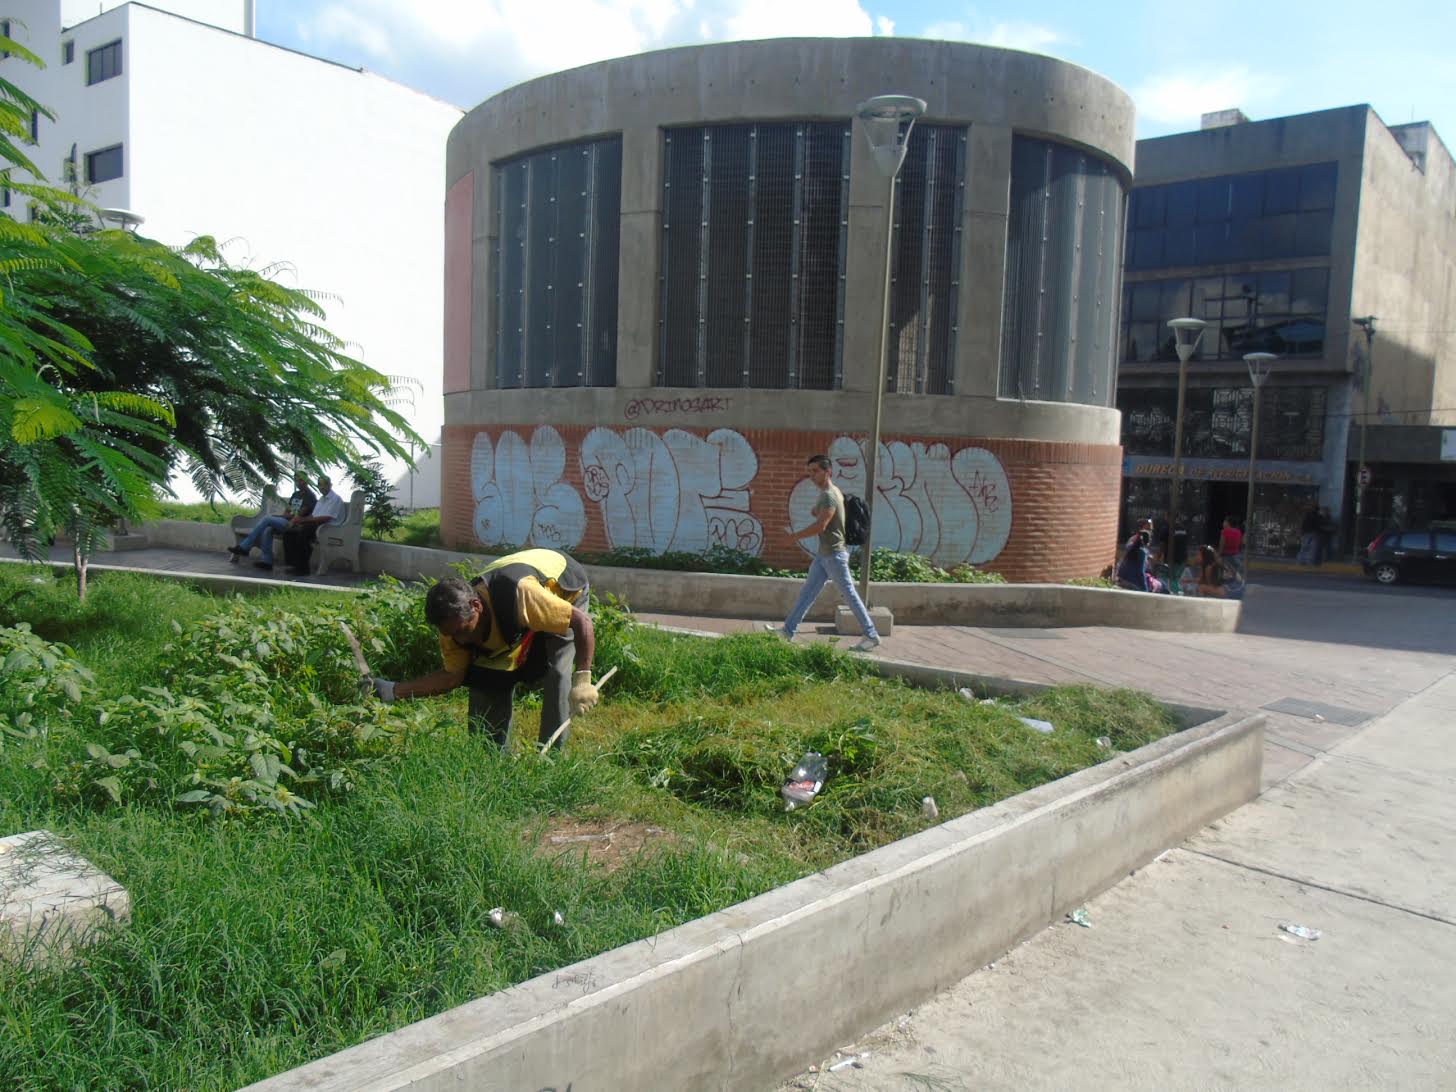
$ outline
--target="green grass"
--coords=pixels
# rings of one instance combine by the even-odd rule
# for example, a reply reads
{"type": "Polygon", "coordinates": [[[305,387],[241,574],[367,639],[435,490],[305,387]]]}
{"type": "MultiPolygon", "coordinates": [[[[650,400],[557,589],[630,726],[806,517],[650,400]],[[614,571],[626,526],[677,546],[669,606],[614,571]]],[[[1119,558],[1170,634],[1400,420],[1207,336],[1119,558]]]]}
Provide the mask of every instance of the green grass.
{"type": "Polygon", "coordinates": [[[241,515],[255,516],[259,509],[257,504],[247,505],[219,501],[214,505],[206,502],[191,503],[163,502],[159,519],[177,520],[221,524],[229,523],[234,516],[241,515]]]}
{"type": "MultiPolygon", "coordinates": [[[[134,918],[66,970],[22,971],[0,963],[0,1075],[24,1074],[15,1088],[233,1088],[563,965],[696,918],[925,827],[920,798],[932,795],[943,819],[990,803],[1101,760],[1098,736],[1130,750],[1172,727],[1167,715],[1147,697],[1087,688],[1057,688],[1026,701],[985,706],[869,676],[862,663],[823,644],[792,646],[762,635],[712,641],[676,637],[633,625],[608,603],[596,606],[599,671],[617,664],[601,705],[580,721],[568,753],[543,762],[525,747],[503,755],[466,734],[463,694],[387,707],[350,704],[347,654],[334,620],[349,614],[382,673],[418,669],[433,656],[414,592],[387,587],[359,598],[290,591],[247,600],[215,598],[179,584],[100,573],[83,608],[76,604],[65,576],[0,565],[0,627],[26,620],[47,639],[73,648],[95,677],[94,691],[78,704],[42,687],[30,707],[49,719],[45,735],[0,746],[0,831],[52,829],[129,888],[134,918]],[[292,786],[318,805],[300,816],[259,809],[217,815],[173,802],[180,767],[139,720],[127,722],[116,701],[144,686],[163,684],[210,704],[219,722],[253,685],[244,669],[226,666],[227,657],[261,664],[272,688],[242,718],[322,751],[352,789],[292,786]],[[608,869],[569,843],[563,851],[543,852],[548,831],[594,820],[667,832],[608,869]],[[831,757],[827,789],[809,809],[784,813],[777,786],[803,750],[817,748],[831,757]],[[126,788],[120,805],[88,785],[86,742],[101,742],[113,756],[128,744],[139,758],[117,773],[126,788]],[[125,778],[152,757],[165,792],[125,778]],[[520,928],[499,930],[485,916],[502,905],[521,915],[520,928]],[[1027,714],[1055,723],[1049,737],[1028,730],[1016,718],[1027,714]],[[118,707],[104,726],[96,711],[118,707]]],[[[518,700],[518,735],[534,739],[540,703],[533,694],[518,700]]]]}
{"type": "Polygon", "coordinates": [[[391,543],[434,549],[444,549],[440,533],[440,517],[438,509],[419,509],[405,515],[398,525],[388,535],[380,536],[366,529],[365,537],[391,543]]]}

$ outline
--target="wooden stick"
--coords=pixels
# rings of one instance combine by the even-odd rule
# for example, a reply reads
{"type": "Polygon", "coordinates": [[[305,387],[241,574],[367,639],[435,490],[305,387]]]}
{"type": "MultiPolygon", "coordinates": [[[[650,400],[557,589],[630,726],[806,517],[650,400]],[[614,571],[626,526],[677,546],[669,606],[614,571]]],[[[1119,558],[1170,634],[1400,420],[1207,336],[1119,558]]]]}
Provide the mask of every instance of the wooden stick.
{"type": "Polygon", "coordinates": [[[373,689],[372,678],[372,673],[365,659],[359,642],[345,621],[340,620],[340,626],[345,634],[351,649],[355,663],[360,675],[360,689],[361,695],[373,689]]]}
{"type": "MultiPolygon", "coordinates": [[[[569,726],[572,719],[569,715],[540,748],[541,756],[547,753],[569,726]]],[[[600,689],[617,672],[618,666],[614,666],[596,681],[596,686],[600,689]]]]}

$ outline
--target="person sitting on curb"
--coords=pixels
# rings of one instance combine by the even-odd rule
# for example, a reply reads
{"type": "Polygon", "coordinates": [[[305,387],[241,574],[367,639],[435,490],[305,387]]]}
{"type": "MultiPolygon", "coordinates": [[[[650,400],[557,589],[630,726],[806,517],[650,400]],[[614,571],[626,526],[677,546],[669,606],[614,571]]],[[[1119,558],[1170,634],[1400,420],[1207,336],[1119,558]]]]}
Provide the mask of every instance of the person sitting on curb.
{"type": "MultiPolygon", "coordinates": [[[[573,719],[595,707],[600,695],[590,679],[596,639],[590,617],[587,575],[580,565],[566,554],[549,549],[527,549],[496,559],[468,584],[457,577],[433,584],[425,598],[425,620],[438,630],[443,669],[409,681],[394,682],[380,677],[372,680],[377,695],[386,702],[441,694],[463,685],[469,688],[468,724],[470,731],[487,734],[502,749],[509,745],[515,685],[544,679],[539,741],[544,746],[569,716],[573,719]]],[[[561,734],[560,745],[564,747],[568,733],[561,734]]]]}
{"type": "Polygon", "coordinates": [[[300,469],[294,474],[295,490],[287,501],[283,515],[266,515],[261,517],[246,537],[237,545],[228,547],[232,562],[236,563],[248,556],[255,546],[260,549],[260,559],[254,566],[271,571],[274,565],[273,550],[273,538],[276,533],[287,529],[293,516],[311,516],[316,502],[316,496],[309,486],[308,474],[300,469]]]}
{"type": "MultiPolygon", "coordinates": [[[[853,583],[848,566],[849,555],[845,540],[844,494],[832,482],[832,462],[827,455],[810,456],[807,462],[809,477],[820,492],[811,511],[815,521],[798,533],[786,526],[785,531],[795,541],[818,536],[818,549],[796,603],[782,627],[767,622],[764,629],[792,642],[799,625],[826,583],[832,580],[859,622],[863,636],[850,650],[858,652],[869,652],[881,645],[878,632],[853,583]]],[[[871,549],[867,542],[863,549],[871,549]]]]}
{"type": "Polygon", "coordinates": [[[1150,592],[1160,592],[1164,590],[1162,583],[1148,573],[1150,531],[1140,530],[1130,540],[1117,569],[1117,586],[1126,590],[1150,592]]]}
{"type": "Polygon", "coordinates": [[[331,479],[325,475],[320,475],[318,482],[320,494],[310,514],[295,516],[289,522],[289,526],[282,532],[285,558],[290,572],[297,576],[306,576],[309,572],[308,566],[313,544],[319,528],[324,525],[337,525],[343,522],[345,517],[345,501],[333,491],[331,479]]]}
{"type": "Polygon", "coordinates": [[[1204,545],[1199,548],[1198,594],[1203,597],[1227,598],[1224,576],[1224,565],[1216,550],[1212,546],[1204,545]]]}

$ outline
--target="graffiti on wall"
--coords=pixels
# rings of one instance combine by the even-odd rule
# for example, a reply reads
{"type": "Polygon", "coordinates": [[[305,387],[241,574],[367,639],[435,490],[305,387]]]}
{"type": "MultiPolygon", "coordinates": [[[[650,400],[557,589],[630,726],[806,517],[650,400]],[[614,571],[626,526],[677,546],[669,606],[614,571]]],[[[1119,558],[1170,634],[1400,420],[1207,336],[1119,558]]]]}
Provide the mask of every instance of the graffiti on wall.
{"type": "Polygon", "coordinates": [[[477,433],[472,447],[470,469],[475,508],[474,532],[483,544],[534,545],[572,550],[581,540],[587,523],[580,494],[562,479],[566,464],[565,447],[559,432],[547,425],[534,430],[528,445],[515,431],[504,431],[494,445],[486,432],[477,433]]]}
{"type": "Polygon", "coordinates": [[[670,550],[700,552],[718,544],[757,555],[763,546],[762,524],[749,512],[749,486],[758,471],[758,457],[742,435],[730,429],[717,429],[704,438],[675,428],[658,435],[642,427],[620,431],[603,427],[592,430],[582,441],[580,457],[585,493],[600,507],[608,541],[612,547],[641,547],[659,554],[670,550]]]}
{"type": "MultiPolygon", "coordinates": [[[[895,441],[878,447],[872,546],[920,554],[945,567],[963,563],[981,564],[998,556],[1009,538],[1012,518],[1012,499],[1008,480],[1000,461],[986,449],[967,447],[952,454],[947,444],[906,443],[895,441]]],[[[867,475],[865,449],[851,437],[839,436],[827,451],[834,464],[834,480],[843,492],[864,496],[867,475]]],[[[789,503],[791,521],[796,529],[809,525],[818,490],[807,477],[794,486],[789,503]]],[[[812,540],[800,544],[811,552],[815,547],[812,540]]]]}
{"type": "MultiPolygon", "coordinates": [[[[586,503],[596,504],[609,546],[696,553],[720,545],[757,555],[763,550],[763,525],[750,509],[750,486],[759,471],[758,457],[746,439],[733,429],[717,429],[704,437],[676,428],[657,433],[645,428],[594,428],[582,439],[579,452],[581,491],[564,480],[567,446],[555,428],[540,425],[525,441],[516,430],[503,431],[494,442],[485,431],[475,435],[470,462],[475,534],[484,545],[513,544],[575,549],[586,533],[586,503]]],[[[952,453],[947,444],[894,442],[879,445],[873,545],[923,555],[942,565],[989,562],[1000,554],[1010,536],[1012,495],[1004,468],[992,452],[972,446],[952,453]]],[[[866,473],[864,448],[851,437],[839,436],[829,447],[836,481],[844,492],[864,495],[866,473]]],[[[789,521],[796,529],[809,525],[817,491],[807,477],[795,484],[789,499],[789,521]]]]}

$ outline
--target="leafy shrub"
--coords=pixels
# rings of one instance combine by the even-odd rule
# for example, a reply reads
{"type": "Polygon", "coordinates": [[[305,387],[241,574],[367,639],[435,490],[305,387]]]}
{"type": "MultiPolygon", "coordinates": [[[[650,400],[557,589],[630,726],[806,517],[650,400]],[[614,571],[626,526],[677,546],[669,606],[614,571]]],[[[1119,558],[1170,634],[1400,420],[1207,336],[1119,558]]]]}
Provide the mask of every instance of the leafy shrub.
{"type": "MultiPolygon", "coordinates": [[[[1005,578],[999,574],[980,571],[969,565],[958,565],[949,570],[937,566],[928,559],[917,554],[893,551],[885,548],[875,548],[871,556],[871,580],[885,582],[934,583],[954,582],[959,583],[1006,583],[1005,578]]],[[[852,571],[859,572],[859,554],[856,550],[852,563],[852,571]]]]}
{"type": "Polygon", "coordinates": [[[94,689],[94,675],[75,659],[75,654],[67,645],[50,643],[33,633],[29,624],[22,622],[12,627],[0,627],[0,672],[5,684],[0,690],[0,750],[4,749],[7,739],[31,740],[45,737],[53,720],[69,718],[94,689]]]}
{"type": "Polygon", "coordinates": [[[349,469],[357,488],[365,494],[365,528],[376,538],[386,538],[394,533],[404,517],[404,511],[393,501],[393,485],[384,473],[380,461],[373,457],[364,459],[349,469]]]}

